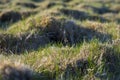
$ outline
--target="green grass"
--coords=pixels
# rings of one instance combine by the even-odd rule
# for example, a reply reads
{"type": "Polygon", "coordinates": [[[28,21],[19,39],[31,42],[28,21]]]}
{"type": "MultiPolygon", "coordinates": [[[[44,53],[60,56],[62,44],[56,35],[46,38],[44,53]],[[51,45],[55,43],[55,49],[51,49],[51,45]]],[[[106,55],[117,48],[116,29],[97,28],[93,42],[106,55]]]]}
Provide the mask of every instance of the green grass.
{"type": "MultiPolygon", "coordinates": [[[[38,6],[38,7],[33,9],[33,8],[17,5],[16,4],[20,0],[11,0],[10,2],[2,4],[0,4],[0,60],[0,80],[2,80],[3,75],[2,71],[6,64],[11,66],[16,70],[23,70],[23,74],[26,69],[27,69],[32,72],[31,79],[32,80],[119,80],[120,72],[120,20],[119,22],[120,16],[120,9],[119,2],[115,1],[111,2],[109,1],[93,1],[85,0],[87,1],[81,0],[72,0],[68,2],[64,2],[64,0],[57,0],[59,1],[51,0],[52,1],[46,0],[26,0],[21,2],[25,3],[23,2],[29,3],[29,2],[34,4],[38,6]],[[57,40],[56,42],[54,41],[47,41],[48,38],[44,37],[43,39],[44,34],[45,35],[51,31],[51,26],[57,30],[56,27],[60,27],[60,30],[65,30],[61,28],[63,28],[65,24],[65,21],[69,21],[69,20],[73,21],[77,28],[80,33],[73,34],[74,36],[78,36],[80,40],[74,45],[69,44],[65,45],[61,41],[57,40]],[[36,11],[36,13],[24,18],[16,22],[10,22],[12,21],[5,22],[1,22],[1,12],[7,11],[5,10],[19,11],[17,12],[30,11],[36,11]],[[55,19],[54,23],[51,19],[45,17],[47,16],[55,19]],[[82,12],[85,13],[84,18],[81,18],[84,15],[80,13],[82,12]],[[103,6],[103,2],[104,4],[105,9],[101,9],[103,6]],[[55,6],[54,4],[50,4],[51,1],[55,3],[55,6]],[[48,29],[48,32],[46,31],[45,33],[44,29],[48,29]],[[57,24],[57,19],[60,23],[61,24],[57,24]],[[61,12],[64,8],[65,12],[61,12]],[[71,11],[67,11],[68,8],[71,11]],[[77,17],[82,16],[79,18],[75,18],[77,17]],[[43,43],[43,45],[39,44],[43,43]],[[47,6],[50,5],[50,7],[47,6]]],[[[13,75],[13,73],[8,72],[8,75],[13,75]]],[[[72,34],[67,35],[71,36],[72,34]]],[[[6,80],[10,80],[12,79],[8,79],[6,80]]],[[[57,36],[59,36],[58,33],[57,36]]]]}

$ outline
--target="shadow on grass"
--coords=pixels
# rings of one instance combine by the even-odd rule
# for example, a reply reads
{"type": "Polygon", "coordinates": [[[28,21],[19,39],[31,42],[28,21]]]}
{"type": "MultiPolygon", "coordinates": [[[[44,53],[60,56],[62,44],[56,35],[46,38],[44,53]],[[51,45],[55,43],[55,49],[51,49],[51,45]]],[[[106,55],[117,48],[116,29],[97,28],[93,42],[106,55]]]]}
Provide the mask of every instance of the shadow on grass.
{"type": "Polygon", "coordinates": [[[91,6],[92,10],[96,13],[100,14],[111,13],[118,13],[118,11],[108,9],[110,8],[105,6],[104,7],[104,3],[103,6],[100,8],[95,7],[91,6]]]}
{"type": "Polygon", "coordinates": [[[68,80],[72,79],[70,80],[81,79],[86,73],[87,75],[88,63],[86,60],[78,60],[73,64],[75,65],[71,64],[69,64],[65,67],[67,68],[61,71],[55,71],[55,70],[52,72],[48,71],[44,71],[40,73],[36,73],[36,76],[35,74],[33,78],[35,78],[32,80],[36,79],[35,80],[39,79],[46,80],[68,80]],[[59,73],[60,72],[62,73],[59,73]]]}
{"type": "MultiPolygon", "coordinates": [[[[88,60],[84,59],[79,59],[73,62],[74,63],[69,63],[66,67],[66,68],[61,70],[61,69],[57,67],[57,70],[51,70],[53,71],[45,70],[39,72],[33,71],[32,71],[29,69],[23,67],[21,68],[20,66],[16,67],[13,67],[8,65],[3,68],[2,73],[2,77],[6,78],[4,79],[7,80],[17,80],[15,79],[20,80],[71,80],[69,79],[73,80],[77,80],[75,79],[79,80],[83,78],[87,73],[88,75],[88,69],[91,68],[88,60]]],[[[97,77],[92,79],[96,79],[107,80],[105,79],[114,80],[119,80],[120,78],[119,79],[120,73],[120,62],[119,64],[120,60],[119,58],[120,56],[119,51],[116,50],[116,48],[108,47],[109,46],[105,47],[104,52],[101,57],[102,57],[101,61],[104,62],[101,64],[105,64],[102,67],[102,72],[95,74],[95,77],[97,77]]],[[[89,79],[90,76],[89,75],[87,79],[89,79]]],[[[59,67],[59,64],[55,64],[58,65],[59,67]]],[[[104,48],[103,46],[102,48],[104,48]]],[[[93,73],[92,75],[94,75],[93,73]]],[[[1,75],[0,77],[1,79],[1,75]]],[[[98,68],[97,69],[98,71],[98,68]]]]}
{"type": "Polygon", "coordinates": [[[105,6],[105,2],[99,2],[103,4],[102,5],[99,9],[99,7],[96,7],[88,5],[83,5],[83,7],[81,8],[85,9],[89,9],[93,11],[95,13],[99,14],[103,15],[101,14],[112,13],[119,13],[119,11],[117,10],[112,10],[108,7],[105,6]]]}
{"type": "Polygon", "coordinates": [[[98,71],[98,74],[97,72],[95,76],[102,80],[106,79],[105,80],[107,79],[112,80],[119,80],[120,79],[119,75],[120,77],[120,55],[118,50],[115,48],[118,48],[113,45],[112,47],[109,46],[105,47],[104,52],[102,56],[102,61],[101,59],[102,63],[103,67],[102,65],[102,70],[100,71],[98,71]]]}
{"type": "Polygon", "coordinates": [[[57,22],[55,22],[55,19],[50,19],[54,21],[50,23],[47,27],[42,27],[45,29],[42,29],[43,33],[44,34],[40,34],[39,31],[41,32],[41,28],[37,28],[37,30],[38,32],[33,34],[29,33],[28,33],[21,35],[17,36],[17,35],[15,36],[7,34],[1,34],[0,37],[0,50],[4,52],[4,51],[8,53],[21,53],[25,51],[29,51],[36,50],[40,47],[44,47],[46,45],[50,43],[63,43],[65,45],[71,45],[71,46],[76,44],[78,43],[82,43],[84,40],[88,42],[95,38],[96,38],[101,42],[105,42],[111,39],[111,36],[108,34],[103,33],[87,28],[85,28],[75,24],[74,22],[70,21],[65,21],[65,23],[61,26],[63,27],[59,27],[57,22]]]}
{"type": "MultiPolygon", "coordinates": [[[[22,67],[18,66],[20,67],[14,67],[10,65],[5,65],[5,67],[4,65],[0,71],[0,80],[31,80],[32,75],[32,71],[26,68],[22,67]]],[[[2,66],[2,65],[1,64],[1,66],[2,66]]]]}
{"type": "Polygon", "coordinates": [[[25,35],[20,36],[22,37],[17,37],[16,35],[16,37],[11,35],[4,34],[0,35],[0,37],[1,41],[0,39],[1,42],[0,43],[1,53],[2,51],[5,52],[14,54],[15,53],[20,54],[22,52],[31,50],[35,50],[41,46],[43,46],[48,43],[48,38],[44,36],[36,35],[29,35],[31,34],[25,35]]]}
{"type": "Polygon", "coordinates": [[[32,0],[30,1],[37,2],[41,2],[45,0],[32,0]]]}
{"type": "Polygon", "coordinates": [[[33,3],[28,3],[30,2],[26,3],[21,2],[23,3],[19,2],[15,4],[18,5],[25,7],[34,9],[38,7],[38,6],[33,3]]]}
{"type": "MultiPolygon", "coordinates": [[[[84,60],[80,59],[82,60],[78,60],[72,65],[73,64],[68,64],[64,72],[63,76],[63,80],[67,80],[72,79],[73,80],[78,79],[82,79],[82,77],[86,74],[87,74],[88,65],[89,65],[87,60],[84,60]]],[[[62,79],[61,78],[61,80],[62,80],[62,79]]]]}
{"type": "Polygon", "coordinates": [[[117,23],[120,24],[120,17],[118,20],[117,18],[117,23]]]}
{"type": "Polygon", "coordinates": [[[99,16],[93,16],[81,11],[69,9],[60,9],[60,12],[67,16],[71,17],[75,19],[82,20],[82,21],[85,20],[90,20],[104,22],[109,22],[109,20],[99,16]]]}
{"type": "Polygon", "coordinates": [[[7,28],[12,24],[19,21],[20,20],[21,20],[30,16],[31,15],[38,13],[34,11],[30,12],[32,11],[21,12],[13,11],[5,11],[7,12],[2,12],[0,15],[0,28],[5,29],[7,28]]]}
{"type": "Polygon", "coordinates": [[[56,73],[48,71],[44,71],[39,73],[35,72],[32,79],[33,80],[55,80],[56,75],[54,74],[56,73]]]}
{"type": "Polygon", "coordinates": [[[5,80],[17,80],[15,79],[20,80],[67,80],[71,79],[73,80],[77,78],[75,77],[79,78],[79,79],[87,73],[87,64],[88,64],[87,62],[82,60],[77,60],[79,61],[76,61],[75,65],[69,64],[67,65],[66,69],[61,72],[63,73],[57,73],[59,72],[55,70],[50,72],[51,71],[43,71],[39,72],[33,71],[25,67],[21,67],[21,65],[17,66],[19,67],[15,67],[12,65],[7,65],[3,66],[3,67],[0,72],[0,79],[5,80]]]}
{"type": "Polygon", "coordinates": [[[120,77],[120,62],[119,64],[120,60],[120,56],[119,52],[112,48],[107,48],[105,54],[103,56],[103,60],[105,63],[104,67],[105,66],[106,73],[108,73],[108,77],[109,75],[111,79],[115,80],[119,80],[120,79],[119,75],[120,77]]]}
{"type": "Polygon", "coordinates": [[[10,2],[10,0],[0,0],[0,4],[5,4],[10,2]]]}

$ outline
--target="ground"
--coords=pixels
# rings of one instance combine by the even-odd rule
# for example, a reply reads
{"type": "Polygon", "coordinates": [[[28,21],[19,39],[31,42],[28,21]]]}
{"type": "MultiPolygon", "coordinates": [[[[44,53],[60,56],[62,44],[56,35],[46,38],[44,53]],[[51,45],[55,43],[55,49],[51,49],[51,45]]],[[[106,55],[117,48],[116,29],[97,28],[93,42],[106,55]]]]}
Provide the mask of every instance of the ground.
{"type": "Polygon", "coordinates": [[[21,1],[17,0],[0,0],[0,80],[120,80],[120,1],[118,0],[78,0],[25,0],[21,1]]]}

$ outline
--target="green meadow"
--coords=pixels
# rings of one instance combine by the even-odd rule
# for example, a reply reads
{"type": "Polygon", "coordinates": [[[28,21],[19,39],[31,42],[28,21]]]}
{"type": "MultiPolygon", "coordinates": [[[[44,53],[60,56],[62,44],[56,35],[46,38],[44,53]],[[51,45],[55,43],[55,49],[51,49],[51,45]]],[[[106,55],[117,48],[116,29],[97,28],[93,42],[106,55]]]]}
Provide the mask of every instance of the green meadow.
{"type": "Polygon", "coordinates": [[[120,0],[20,0],[0,0],[0,80],[120,80],[120,0]]]}

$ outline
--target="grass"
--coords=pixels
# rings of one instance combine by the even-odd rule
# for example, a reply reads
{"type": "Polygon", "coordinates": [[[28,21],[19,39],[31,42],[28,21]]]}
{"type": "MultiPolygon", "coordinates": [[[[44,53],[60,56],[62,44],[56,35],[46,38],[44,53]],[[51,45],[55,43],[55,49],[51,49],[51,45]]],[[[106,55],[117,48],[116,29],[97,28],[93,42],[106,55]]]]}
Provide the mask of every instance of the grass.
{"type": "Polygon", "coordinates": [[[120,20],[120,10],[119,1],[93,1],[85,0],[87,1],[81,0],[57,0],[59,1],[51,0],[52,1],[46,0],[26,0],[21,2],[18,0],[12,0],[8,3],[7,0],[2,1],[4,2],[0,1],[0,80],[58,80],[119,80],[120,72],[120,23],[119,18],[120,20]],[[7,16],[3,22],[1,18],[5,11],[9,11],[18,12],[22,18],[14,22],[13,19],[14,18],[12,14],[8,14],[9,20],[6,20],[7,16]],[[37,7],[32,8],[33,4],[37,7]],[[21,5],[17,5],[18,2],[21,5]]]}

